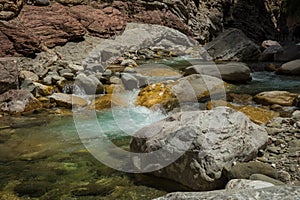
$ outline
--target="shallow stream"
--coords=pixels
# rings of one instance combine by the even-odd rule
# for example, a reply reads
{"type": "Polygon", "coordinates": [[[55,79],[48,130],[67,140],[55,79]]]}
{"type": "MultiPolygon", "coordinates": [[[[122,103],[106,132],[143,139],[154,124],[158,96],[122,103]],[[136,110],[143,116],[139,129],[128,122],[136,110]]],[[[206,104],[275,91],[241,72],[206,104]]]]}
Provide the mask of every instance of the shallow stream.
{"type": "MultiPolygon", "coordinates": [[[[36,198],[37,199],[114,199],[151,199],[163,195],[168,191],[172,191],[174,183],[170,183],[162,181],[150,176],[129,174],[112,169],[101,163],[90,154],[82,143],[78,135],[72,116],[66,116],[48,115],[45,113],[39,113],[25,116],[15,117],[6,117],[0,118],[0,197],[5,198],[18,196],[22,199],[36,198]]],[[[130,136],[125,133],[133,133],[143,127],[165,117],[162,113],[153,111],[143,107],[130,107],[132,108],[110,110],[97,113],[97,120],[104,133],[107,134],[113,143],[127,151],[129,148],[130,136]]],[[[247,84],[237,85],[233,92],[251,94],[255,94],[259,92],[271,90],[285,90],[293,92],[300,92],[300,77],[279,76],[269,72],[255,72],[252,74],[253,80],[247,84]]],[[[188,66],[186,61],[165,61],[161,62],[177,69],[188,66]]],[[[89,135],[87,133],[87,139],[91,139],[89,135]]]]}

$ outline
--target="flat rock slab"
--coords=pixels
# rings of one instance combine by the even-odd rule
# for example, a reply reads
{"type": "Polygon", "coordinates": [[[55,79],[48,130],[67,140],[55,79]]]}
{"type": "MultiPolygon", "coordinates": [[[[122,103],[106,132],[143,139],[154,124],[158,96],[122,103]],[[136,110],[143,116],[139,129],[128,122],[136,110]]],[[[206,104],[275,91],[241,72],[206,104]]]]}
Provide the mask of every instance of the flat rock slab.
{"type": "Polygon", "coordinates": [[[273,200],[277,199],[284,200],[299,200],[300,194],[300,187],[284,186],[276,186],[274,187],[265,188],[257,189],[233,190],[231,191],[223,190],[207,192],[179,192],[167,194],[166,196],[155,199],[156,200],[205,200],[209,199],[220,200],[230,200],[234,199],[247,200],[259,199],[264,200],[273,200]]]}
{"type": "Polygon", "coordinates": [[[212,56],[214,60],[225,61],[245,61],[254,60],[258,59],[260,52],[259,46],[258,46],[254,43],[241,31],[241,30],[232,28],[227,30],[222,33],[212,41],[205,45],[205,49],[207,49],[207,52],[212,56]]]}
{"type": "Polygon", "coordinates": [[[293,101],[297,98],[299,94],[292,93],[285,91],[266,91],[268,92],[263,92],[258,94],[254,97],[254,101],[261,104],[266,105],[271,105],[276,104],[284,106],[291,106],[293,105],[293,101]]]}

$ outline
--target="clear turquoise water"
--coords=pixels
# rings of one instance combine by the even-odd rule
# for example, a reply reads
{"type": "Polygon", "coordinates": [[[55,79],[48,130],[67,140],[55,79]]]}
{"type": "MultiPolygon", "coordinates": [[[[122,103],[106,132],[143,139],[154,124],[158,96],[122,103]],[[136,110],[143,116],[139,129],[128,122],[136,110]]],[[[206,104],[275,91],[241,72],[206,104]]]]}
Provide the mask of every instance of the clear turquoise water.
{"type": "MultiPolygon", "coordinates": [[[[33,198],[40,199],[151,199],[165,194],[165,191],[161,189],[160,185],[148,185],[144,180],[141,175],[128,174],[114,170],[106,166],[94,158],[85,148],[79,139],[72,116],[49,116],[41,114],[23,117],[18,117],[7,119],[3,119],[0,124],[0,197],[7,198],[7,195],[15,195],[21,197],[21,199],[33,198]],[[12,123],[14,128],[7,128],[12,123]]],[[[130,138],[124,133],[113,119],[113,115],[111,111],[97,113],[98,120],[104,130],[111,138],[114,143],[124,149],[128,149],[130,138]]],[[[161,113],[155,113],[144,108],[135,108],[130,110],[132,118],[130,118],[138,124],[136,127],[128,127],[127,131],[134,131],[150,123],[149,116],[154,116],[153,120],[158,120],[164,117],[161,113]]],[[[116,113],[121,117],[126,112],[119,109],[116,113]]],[[[122,118],[126,121],[126,117],[122,118]]]]}

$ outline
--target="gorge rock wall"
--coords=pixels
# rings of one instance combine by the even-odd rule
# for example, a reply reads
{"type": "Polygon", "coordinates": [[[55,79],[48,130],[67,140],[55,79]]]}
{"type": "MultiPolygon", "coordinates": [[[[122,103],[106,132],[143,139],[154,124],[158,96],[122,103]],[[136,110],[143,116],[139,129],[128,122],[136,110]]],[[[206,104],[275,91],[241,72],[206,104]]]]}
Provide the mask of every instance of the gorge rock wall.
{"type": "Polygon", "coordinates": [[[56,2],[52,2],[47,6],[39,6],[27,5],[20,0],[16,1],[6,0],[4,1],[13,5],[9,7],[3,5],[9,5],[0,3],[0,46],[2,47],[0,51],[0,56],[31,56],[40,51],[59,45],[63,45],[70,41],[81,40],[86,33],[103,38],[111,37],[118,34],[124,30],[127,22],[138,22],[163,25],[173,28],[193,37],[202,43],[206,43],[216,36],[225,29],[232,27],[241,29],[245,34],[256,42],[260,42],[274,33],[274,29],[280,14],[280,10],[281,0],[207,0],[203,1],[195,0],[191,1],[185,0],[180,1],[174,0],[165,0],[147,1],[143,0],[131,1],[102,1],[100,2],[88,0],[60,0],[56,2]]]}

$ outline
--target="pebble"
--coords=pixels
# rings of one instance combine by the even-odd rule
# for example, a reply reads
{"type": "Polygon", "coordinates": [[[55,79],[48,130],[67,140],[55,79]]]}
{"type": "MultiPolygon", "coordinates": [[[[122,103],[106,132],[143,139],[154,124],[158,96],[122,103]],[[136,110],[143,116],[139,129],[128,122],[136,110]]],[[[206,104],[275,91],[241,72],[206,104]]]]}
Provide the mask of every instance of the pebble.
{"type": "Polygon", "coordinates": [[[292,172],[296,172],[296,168],[293,164],[292,166],[290,166],[289,170],[292,172]]]}
{"type": "Polygon", "coordinates": [[[279,148],[281,147],[277,147],[273,146],[275,147],[268,147],[268,151],[275,154],[279,154],[281,149],[279,148]]]}

